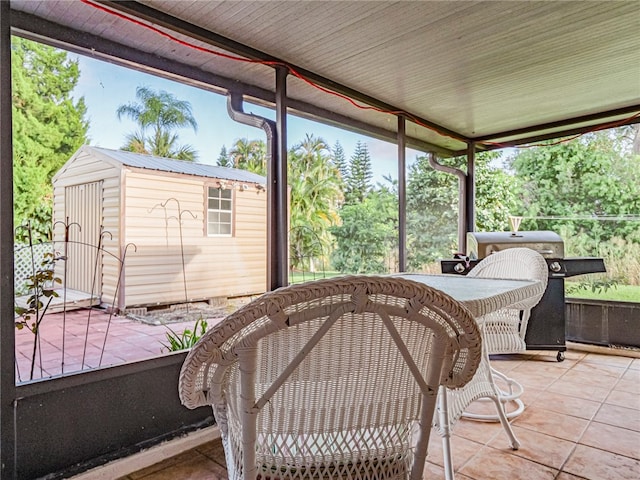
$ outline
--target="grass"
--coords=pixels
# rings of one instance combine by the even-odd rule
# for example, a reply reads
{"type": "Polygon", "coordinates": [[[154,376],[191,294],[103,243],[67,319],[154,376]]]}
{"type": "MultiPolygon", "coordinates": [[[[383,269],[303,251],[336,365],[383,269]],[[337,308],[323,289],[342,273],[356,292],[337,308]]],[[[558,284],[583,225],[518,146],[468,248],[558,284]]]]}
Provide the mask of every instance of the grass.
{"type": "MultiPolygon", "coordinates": [[[[640,286],[634,285],[614,285],[606,289],[600,288],[595,291],[587,284],[582,283],[582,288],[577,288],[582,282],[576,282],[566,281],[567,298],[574,298],[619,301],[640,303],[640,286]]],[[[301,283],[307,281],[329,278],[342,275],[342,273],[336,271],[316,272],[304,272],[297,271],[293,272],[289,272],[289,278],[290,284],[301,283]]]]}
{"type": "MultiPolygon", "coordinates": [[[[640,286],[634,285],[615,285],[605,291],[592,291],[592,289],[588,287],[580,288],[567,294],[567,297],[574,298],[592,299],[599,300],[606,300],[630,302],[640,302],[640,286]]],[[[579,282],[571,282],[567,281],[566,283],[569,288],[572,284],[576,284],[579,282]]]]}
{"type": "Polygon", "coordinates": [[[330,278],[338,276],[343,275],[342,273],[335,271],[327,271],[313,272],[289,271],[289,280],[290,284],[295,284],[313,280],[317,280],[325,278],[330,278]]]}

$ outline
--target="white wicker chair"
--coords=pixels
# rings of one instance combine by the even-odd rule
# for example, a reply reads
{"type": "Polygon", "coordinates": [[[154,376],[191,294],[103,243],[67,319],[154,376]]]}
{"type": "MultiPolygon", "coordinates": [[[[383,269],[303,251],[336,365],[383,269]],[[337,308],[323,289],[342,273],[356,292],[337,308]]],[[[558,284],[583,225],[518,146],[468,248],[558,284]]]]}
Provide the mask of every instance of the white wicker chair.
{"type": "Polygon", "coordinates": [[[182,403],[190,408],[211,404],[222,438],[230,480],[265,478],[294,480],[342,478],[351,480],[422,479],[428,442],[439,384],[459,388],[473,377],[481,359],[481,338],[477,325],[465,307],[441,292],[414,281],[388,277],[350,276],[290,286],[266,294],[230,315],[205,335],[188,355],[181,370],[179,390],[182,403]]]}
{"type": "MultiPolygon", "coordinates": [[[[461,388],[455,389],[441,387],[435,424],[436,430],[442,437],[443,443],[445,478],[449,480],[454,479],[450,441],[451,433],[457,421],[462,417],[491,421],[500,421],[508,437],[512,448],[517,451],[520,444],[513,431],[508,420],[523,411],[524,405],[518,397],[522,392],[522,385],[491,368],[489,357],[489,353],[510,353],[522,351],[526,348],[524,337],[531,308],[539,301],[545,289],[541,287],[540,294],[519,303],[513,303],[513,309],[499,310],[476,319],[483,335],[482,346],[482,360],[473,379],[461,388]],[[470,414],[467,410],[475,400],[492,400],[496,408],[496,415],[470,414]],[[496,376],[504,379],[509,386],[509,392],[502,392],[495,383],[496,376]],[[509,399],[516,402],[518,409],[514,412],[506,413],[504,405],[509,399]],[[520,309],[525,311],[521,321],[520,309]]],[[[543,283],[546,289],[547,277],[547,268],[545,259],[535,251],[524,248],[512,248],[492,255],[484,259],[470,272],[469,276],[492,278],[537,280],[543,283]]]]}
{"type": "MultiPolygon", "coordinates": [[[[478,321],[482,330],[484,347],[489,355],[520,353],[526,351],[525,335],[532,308],[539,302],[543,294],[514,305],[513,308],[500,310],[482,317],[478,321]]],[[[511,248],[492,254],[479,262],[471,271],[468,276],[490,278],[517,279],[527,279],[540,281],[546,287],[548,280],[548,269],[546,261],[540,254],[529,248],[511,248]]],[[[500,390],[502,402],[513,401],[516,405],[516,409],[507,413],[507,418],[512,418],[521,414],[525,406],[519,398],[523,391],[523,386],[513,379],[492,368],[494,379],[507,386],[507,391],[500,390]]],[[[465,417],[487,420],[497,420],[497,416],[465,413],[465,417]]]]}

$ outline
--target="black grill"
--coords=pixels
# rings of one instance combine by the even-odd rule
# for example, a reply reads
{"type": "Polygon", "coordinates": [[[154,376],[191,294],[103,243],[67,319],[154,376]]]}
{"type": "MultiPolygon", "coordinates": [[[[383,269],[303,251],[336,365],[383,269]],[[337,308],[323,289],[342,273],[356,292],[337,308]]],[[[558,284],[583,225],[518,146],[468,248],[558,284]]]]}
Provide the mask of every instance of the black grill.
{"type": "Polygon", "coordinates": [[[594,257],[564,257],[564,242],[555,232],[538,231],[534,232],[471,232],[467,234],[467,254],[456,254],[456,258],[449,260],[441,260],[442,273],[466,275],[484,256],[507,248],[526,247],[538,251],[546,259],[549,269],[549,279],[547,288],[540,302],[532,311],[527,330],[525,341],[529,350],[556,350],[558,362],[562,360],[566,351],[565,328],[565,298],[564,279],[573,276],[606,271],[603,259],[594,257]]]}

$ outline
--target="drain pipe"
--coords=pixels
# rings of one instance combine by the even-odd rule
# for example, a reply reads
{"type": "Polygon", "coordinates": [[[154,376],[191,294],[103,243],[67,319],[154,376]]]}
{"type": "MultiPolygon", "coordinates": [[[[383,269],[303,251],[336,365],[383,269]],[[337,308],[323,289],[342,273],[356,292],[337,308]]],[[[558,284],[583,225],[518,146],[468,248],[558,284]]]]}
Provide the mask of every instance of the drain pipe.
{"type": "Polygon", "coordinates": [[[467,202],[467,176],[463,170],[438,163],[435,153],[429,153],[428,160],[431,167],[438,171],[454,175],[458,177],[459,192],[458,215],[458,248],[460,253],[466,253],[466,234],[465,230],[467,225],[467,210],[466,206],[467,202]]]}
{"type": "Polygon", "coordinates": [[[279,160],[278,153],[277,125],[274,121],[252,114],[243,112],[243,95],[236,92],[229,92],[227,96],[227,110],[231,119],[240,123],[263,129],[266,134],[267,152],[267,284],[267,290],[270,291],[287,284],[288,280],[286,265],[287,255],[287,231],[282,226],[288,217],[288,213],[286,201],[286,176],[284,183],[282,179],[281,170],[284,166],[286,175],[286,162],[279,160]]]}
{"type": "Polygon", "coordinates": [[[476,192],[475,183],[475,165],[476,145],[474,141],[469,141],[467,148],[467,163],[466,186],[465,192],[466,198],[465,214],[466,216],[466,232],[475,232],[475,190],[476,192]]]}

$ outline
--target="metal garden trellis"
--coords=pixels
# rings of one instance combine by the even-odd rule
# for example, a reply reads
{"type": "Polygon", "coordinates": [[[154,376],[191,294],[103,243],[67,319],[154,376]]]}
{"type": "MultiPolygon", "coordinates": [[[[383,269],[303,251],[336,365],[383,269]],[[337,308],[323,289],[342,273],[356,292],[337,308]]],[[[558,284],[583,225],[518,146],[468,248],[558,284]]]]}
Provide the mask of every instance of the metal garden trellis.
{"type": "MultiPolygon", "coordinates": [[[[137,246],[132,243],[127,244],[123,249],[121,257],[110,252],[104,248],[103,240],[108,234],[112,239],[112,234],[104,229],[101,224],[98,246],[84,242],[74,241],[69,238],[69,228],[74,225],[82,227],[74,222],[69,223],[67,218],[67,222],[55,222],[64,226],[65,232],[62,249],[65,253],[61,255],[57,254],[54,242],[36,244],[31,241],[27,245],[15,245],[14,249],[16,277],[14,281],[16,285],[16,293],[30,294],[36,319],[32,329],[25,321],[21,322],[16,321],[16,326],[20,323],[29,327],[34,334],[34,348],[31,359],[31,369],[30,380],[33,376],[37,355],[41,350],[41,338],[39,334],[39,327],[53,298],[60,295],[52,289],[57,280],[54,275],[55,263],[60,260],[65,261],[64,277],[62,281],[63,299],[63,318],[61,374],[64,375],[65,358],[67,297],[67,271],[66,267],[68,246],[74,244],[92,247],[96,249],[94,265],[93,279],[90,296],[94,298],[99,258],[101,254],[107,254],[117,260],[119,266],[118,279],[108,318],[99,360],[97,366],[101,366],[111,323],[114,313],[126,255],[130,248],[137,250],[137,246]],[[45,277],[50,284],[44,292],[48,300],[46,305],[42,305],[39,297],[43,295],[43,286],[40,279],[45,278],[41,273],[45,268],[50,274],[45,277]],[[31,286],[31,291],[24,291],[27,286],[31,286]],[[28,252],[26,257],[22,252],[28,252]]],[[[92,308],[88,313],[81,367],[82,370],[86,364],[86,348],[89,336],[92,308]]],[[[27,237],[31,240],[30,224],[18,227],[28,229],[27,237]]],[[[21,378],[16,358],[16,367],[19,381],[21,378]]],[[[40,368],[42,377],[42,354],[40,353],[40,368]]],[[[16,304],[15,311],[19,314],[21,308],[16,304]]]]}
{"type": "Polygon", "coordinates": [[[169,197],[166,201],[155,205],[149,210],[149,214],[157,207],[163,208],[165,213],[165,221],[168,225],[168,219],[175,219],[178,221],[179,229],[179,235],[181,255],[182,269],[183,282],[185,298],[185,303],[187,314],[189,311],[189,300],[187,286],[186,271],[185,266],[184,244],[182,226],[182,218],[183,214],[187,213],[191,215],[193,219],[197,219],[197,215],[193,214],[190,210],[182,210],[180,204],[179,200],[173,197],[169,197]],[[167,216],[167,205],[171,201],[177,202],[178,216],[167,216]]]}

